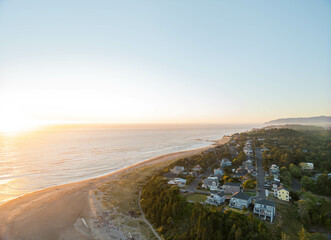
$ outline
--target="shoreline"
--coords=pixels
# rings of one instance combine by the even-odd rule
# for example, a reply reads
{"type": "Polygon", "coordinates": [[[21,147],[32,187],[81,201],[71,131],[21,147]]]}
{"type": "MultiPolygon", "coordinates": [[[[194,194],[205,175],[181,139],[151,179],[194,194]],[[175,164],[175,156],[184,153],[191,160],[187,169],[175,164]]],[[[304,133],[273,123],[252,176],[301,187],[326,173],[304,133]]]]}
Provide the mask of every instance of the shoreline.
{"type": "MultiPolygon", "coordinates": [[[[75,181],[64,183],[62,183],[58,185],[51,186],[44,188],[32,191],[0,202],[0,207],[5,204],[9,202],[28,195],[51,188],[64,186],[69,184],[73,184],[92,180],[110,176],[113,174],[117,174],[121,173],[121,171],[127,170],[131,168],[139,167],[139,165],[147,163],[151,161],[154,161],[159,159],[160,158],[166,157],[175,154],[186,153],[186,152],[202,150],[206,150],[212,147],[214,147],[221,144],[222,139],[219,139],[211,142],[213,143],[207,146],[201,147],[185,150],[168,153],[154,157],[150,158],[134,164],[127,166],[124,167],[120,169],[97,176],[75,181]]],[[[227,137],[229,136],[225,136],[223,137],[227,137]]]]}
{"type": "MultiPolygon", "coordinates": [[[[131,173],[140,168],[157,166],[163,164],[182,158],[198,154],[208,149],[224,144],[229,141],[229,136],[224,136],[218,142],[205,147],[171,153],[155,157],[129,166],[124,168],[102,176],[76,182],[51,187],[35,191],[18,197],[5,202],[0,205],[0,219],[3,219],[0,223],[0,239],[59,239],[59,234],[65,232],[73,233],[74,225],[79,217],[87,219],[91,217],[90,201],[91,195],[90,191],[97,186],[111,180],[119,180],[121,176],[131,173]]],[[[79,236],[74,236],[70,239],[75,239],[79,236]]]]}

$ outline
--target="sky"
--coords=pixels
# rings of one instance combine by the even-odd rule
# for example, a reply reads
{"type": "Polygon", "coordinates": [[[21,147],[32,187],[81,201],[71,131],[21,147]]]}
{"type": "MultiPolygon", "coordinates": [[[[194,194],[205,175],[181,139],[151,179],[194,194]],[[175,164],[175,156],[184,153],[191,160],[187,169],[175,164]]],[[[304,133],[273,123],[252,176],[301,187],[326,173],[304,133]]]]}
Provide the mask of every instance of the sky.
{"type": "Polygon", "coordinates": [[[0,126],[15,127],[26,124],[91,122],[114,123],[261,123],[274,119],[288,117],[305,117],[331,114],[331,2],[326,0],[274,1],[204,1],[166,0],[116,1],[106,0],[86,1],[0,0],[0,126]]]}

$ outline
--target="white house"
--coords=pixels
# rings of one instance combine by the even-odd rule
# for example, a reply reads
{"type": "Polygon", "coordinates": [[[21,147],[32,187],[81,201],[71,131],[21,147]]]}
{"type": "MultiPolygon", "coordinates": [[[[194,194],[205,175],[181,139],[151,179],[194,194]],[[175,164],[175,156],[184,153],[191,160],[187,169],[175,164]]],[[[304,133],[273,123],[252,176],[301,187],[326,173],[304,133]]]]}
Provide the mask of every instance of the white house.
{"type": "Polygon", "coordinates": [[[278,166],[274,164],[272,164],[269,170],[269,173],[272,175],[278,174],[280,171],[278,166]]]}
{"type": "Polygon", "coordinates": [[[261,218],[265,220],[270,220],[272,223],[276,212],[275,203],[272,201],[267,200],[263,199],[255,202],[253,213],[258,215],[261,218]]]}
{"type": "Polygon", "coordinates": [[[221,163],[221,167],[224,167],[222,168],[229,166],[233,165],[232,164],[230,160],[226,158],[223,158],[221,163]]]}
{"type": "Polygon", "coordinates": [[[218,178],[216,177],[207,177],[209,178],[205,178],[204,181],[203,187],[207,189],[210,189],[212,191],[216,191],[218,189],[219,183],[218,178]]]}
{"type": "Polygon", "coordinates": [[[222,204],[225,200],[225,194],[222,190],[221,192],[217,192],[219,193],[212,194],[208,196],[206,201],[205,202],[209,204],[218,206],[222,204]]]}
{"type": "Polygon", "coordinates": [[[184,187],[186,184],[186,179],[179,178],[175,178],[173,179],[167,182],[169,183],[167,184],[176,185],[179,187],[184,187]]]}
{"type": "Polygon", "coordinates": [[[261,152],[268,151],[269,151],[269,149],[265,147],[260,150],[261,152]]]}
{"type": "Polygon", "coordinates": [[[220,168],[216,169],[214,169],[214,175],[220,178],[221,177],[225,174],[224,173],[222,169],[220,168]]]}
{"type": "Polygon", "coordinates": [[[244,146],[243,151],[247,156],[252,156],[253,154],[253,152],[250,147],[245,147],[244,146]]]}
{"type": "Polygon", "coordinates": [[[243,192],[237,192],[231,197],[230,201],[229,206],[234,208],[243,209],[245,207],[247,209],[249,208],[247,207],[251,204],[252,200],[251,196],[250,196],[243,192]]]}
{"type": "Polygon", "coordinates": [[[196,165],[193,169],[192,167],[192,171],[196,172],[200,172],[202,169],[203,168],[199,165],[196,165]]]}
{"type": "Polygon", "coordinates": [[[309,162],[302,162],[298,165],[300,166],[302,170],[313,170],[314,168],[314,164],[309,162]]]}
{"type": "Polygon", "coordinates": [[[174,168],[170,170],[171,172],[177,175],[184,171],[184,167],[182,166],[175,166],[174,168]]]}

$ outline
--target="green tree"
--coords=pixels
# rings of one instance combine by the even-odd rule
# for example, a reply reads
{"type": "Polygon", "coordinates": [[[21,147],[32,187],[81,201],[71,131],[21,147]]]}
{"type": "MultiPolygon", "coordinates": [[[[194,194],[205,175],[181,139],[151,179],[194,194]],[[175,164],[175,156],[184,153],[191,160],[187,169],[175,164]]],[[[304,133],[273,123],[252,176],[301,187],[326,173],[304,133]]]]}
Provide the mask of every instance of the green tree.
{"type": "Polygon", "coordinates": [[[240,240],[242,237],[242,232],[240,227],[239,226],[235,233],[235,240],[240,240]]]}
{"type": "Polygon", "coordinates": [[[315,185],[315,180],[312,179],[306,176],[305,175],[302,179],[302,188],[308,191],[310,191],[314,189],[315,189],[316,183],[315,185]]]}
{"type": "Polygon", "coordinates": [[[290,240],[290,237],[288,235],[283,232],[281,234],[281,240],[290,240]]]}
{"type": "Polygon", "coordinates": [[[298,234],[299,238],[299,240],[309,240],[308,235],[308,233],[306,231],[303,226],[302,227],[298,234]]]}
{"type": "Polygon", "coordinates": [[[301,171],[299,167],[293,164],[290,164],[289,169],[290,172],[292,176],[296,178],[300,178],[301,176],[301,171]]]}

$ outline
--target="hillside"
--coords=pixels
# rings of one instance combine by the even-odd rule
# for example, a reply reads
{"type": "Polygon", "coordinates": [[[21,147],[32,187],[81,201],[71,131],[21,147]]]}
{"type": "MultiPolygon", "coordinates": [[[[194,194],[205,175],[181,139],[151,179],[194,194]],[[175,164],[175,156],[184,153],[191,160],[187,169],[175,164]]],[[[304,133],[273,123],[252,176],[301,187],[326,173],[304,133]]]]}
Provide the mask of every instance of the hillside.
{"type": "Polygon", "coordinates": [[[282,125],[270,125],[263,128],[263,129],[267,130],[275,128],[281,129],[279,128],[285,128],[292,129],[298,131],[320,131],[324,132],[325,130],[325,128],[318,126],[309,125],[291,124],[286,124],[282,125]]]}
{"type": "Polygon", "coordinates": [[[303,118],[305,117],[299,118],[285,118],[273,120],[265,123],[267,125],[286,124],[300,124],[307,125],[322,126],[326,127],[327,126],[331,126],[331,116],[318,116],[316,117],[309,117],[303,118]]]}

